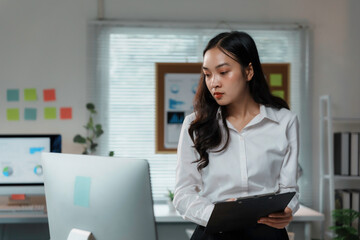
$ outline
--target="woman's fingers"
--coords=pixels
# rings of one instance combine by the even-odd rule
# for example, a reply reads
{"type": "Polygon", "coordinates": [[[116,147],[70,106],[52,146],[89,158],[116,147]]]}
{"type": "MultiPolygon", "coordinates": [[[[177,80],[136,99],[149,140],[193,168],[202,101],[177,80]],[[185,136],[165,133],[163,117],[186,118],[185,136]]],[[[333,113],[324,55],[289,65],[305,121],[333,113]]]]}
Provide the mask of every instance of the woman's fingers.
{"type": "Polygon", "coordinates": [[[230,198],[226,200],[227,202],[232,201],[236,201],[236,198],[230,198]]]}
{"type": "Polygon", "coordinates": [[[268,226],[280,229],[286,227],[291,221],[291,219],[290,218],[278,219],[264,218],[260,220],[259,219],[258,223],[268,225],[268,226]]]}
{"type": "Polygon", "coordinates": [[[289,208],[287,208],[283,211],[285,212],[277,213],[273,213],[268,216],[269,217],[264,217],[260,219],[259,219],[258,223],[265,224],[271,227],[278,228],[283,228],[287,226],[291,221],[293,219],[292,214],[292,210],[289,208]]]}

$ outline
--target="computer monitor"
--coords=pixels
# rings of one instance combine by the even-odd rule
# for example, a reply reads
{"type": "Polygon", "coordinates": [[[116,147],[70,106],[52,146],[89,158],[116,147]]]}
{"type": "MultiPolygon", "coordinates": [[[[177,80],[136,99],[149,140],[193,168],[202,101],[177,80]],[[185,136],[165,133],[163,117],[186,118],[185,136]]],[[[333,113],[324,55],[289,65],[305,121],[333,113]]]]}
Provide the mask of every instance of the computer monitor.
{"type": "Polygon", "coordinates": [[[155,224],[148,162],[144,160],[125,158],[93,156],[68,154],[42,153],[42,163],[44,170],[45,192],[51,240],[66,239],[73,228],[92,233],[96,240],[153,240],[157,239],[155,224]]]}
{"type": "Polygon", "coordinates": [[[61,152],[61,134],[21,135],[0,135],[0,195],[22,194],[31,195],[44,195],[43,172],[41,164],[41,152],[61,152]]]}

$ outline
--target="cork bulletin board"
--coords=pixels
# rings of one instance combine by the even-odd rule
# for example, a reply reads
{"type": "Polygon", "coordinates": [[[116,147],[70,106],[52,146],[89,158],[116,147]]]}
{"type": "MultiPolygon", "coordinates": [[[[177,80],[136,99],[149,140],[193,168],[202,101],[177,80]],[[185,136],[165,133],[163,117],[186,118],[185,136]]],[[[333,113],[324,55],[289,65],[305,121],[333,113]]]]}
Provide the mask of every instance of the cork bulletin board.
{"type": "MultiPolygon", "coordinates": [[[[202,63],[156,63],[156,106],[155,151],[157,153],[176,153],[177,146],[183,120],[185,116],[193,112],[193,99],[195,95],[201,72],[202,63]]],[[[272,94],[284,99],[289,105],[290,93],[290,63],[264,63],[262,67],[270,88],[272,94]]]]}

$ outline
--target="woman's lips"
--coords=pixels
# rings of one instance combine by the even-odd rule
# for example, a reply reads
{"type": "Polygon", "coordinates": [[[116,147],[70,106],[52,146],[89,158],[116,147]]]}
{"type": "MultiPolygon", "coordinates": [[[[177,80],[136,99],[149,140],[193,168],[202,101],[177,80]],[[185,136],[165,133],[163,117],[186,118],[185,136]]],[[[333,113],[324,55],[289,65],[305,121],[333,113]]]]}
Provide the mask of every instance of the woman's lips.
{"type": "Polygon", "coordinates": [[[216,99],[220,99],[223,95],[223,93],[217,92],[216,93],[215,91],[214,96],[216,99]]]}

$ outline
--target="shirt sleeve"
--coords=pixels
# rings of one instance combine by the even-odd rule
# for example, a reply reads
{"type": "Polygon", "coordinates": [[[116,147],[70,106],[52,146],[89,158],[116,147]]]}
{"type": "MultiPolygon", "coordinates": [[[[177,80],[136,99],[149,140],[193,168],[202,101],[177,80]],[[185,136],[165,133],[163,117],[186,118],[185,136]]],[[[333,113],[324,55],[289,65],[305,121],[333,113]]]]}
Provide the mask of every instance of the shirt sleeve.
{"type": "Polygon", "coordinates": [[[191,121],[189,116],[185,118],[181,131],[177,151],[176,181],[175,185],[174,198],[173,202],[175,207],[184,219],[191,221],[202,226],[206,226],[213,210],[214,206],[207,198],[203,197],[199,194],[202,188],[202,181],[201,174],[197,169],[197,163],[193,163],[193,161],[197,160],[198,155],[193,145],[193,143],[189,135],[188,131],[191,121]]]}
{"type": "Polygon", "coordinates": [[[280,186],[280,192],[296,192],[293,198],[287,206],[292,210],[293,215],[299,208],[299,188],[297,182],[298,175],[297,172],[298,166],[299,144],[299,126],[298,119],[296,115],[294,115],[289,123],[287,130],[287,136],[289,144],[282,167],[280,174],[280,178],[279,182],[280,186]]]}

